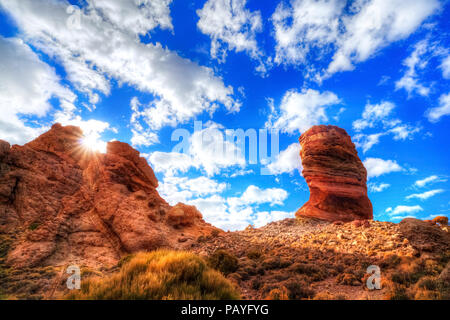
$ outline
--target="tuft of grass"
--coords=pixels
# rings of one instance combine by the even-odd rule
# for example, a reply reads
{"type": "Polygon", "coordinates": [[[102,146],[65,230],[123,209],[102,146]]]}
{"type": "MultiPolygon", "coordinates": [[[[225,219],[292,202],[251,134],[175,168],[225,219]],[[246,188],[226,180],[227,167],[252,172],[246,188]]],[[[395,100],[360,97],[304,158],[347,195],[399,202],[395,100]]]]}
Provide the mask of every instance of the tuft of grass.
{"type": "Polygon", "coordinates": [[[84,300],[193,300],[240,299],[239,295],[235,287],[217,271],[211,269],[202,258],[192,253],[182,251],[159,250],[147,253],[138,253],[131,257],[128,261],[124,261],[119,272],[107,278],[91,278],[81,283],[81,290],[68,294],[65,299],[84,300]]]}
{"type": "Polygon", "coordinates": [[[265,300],[289,300],[289,296],[287,288],[283,286],[279,287],[281,288],[276,288],[271,290],[268,294],[265,300]]]}
{"type": "Polygon", "coordinates": [[[227,251],[223,250],[218,250],[215,252],[209,257],[208,261],[210,266],[215,269],[220,271],[224,274],[227,275],[235,272],[239,267],[238,259],[233,255],[227,251]]]}

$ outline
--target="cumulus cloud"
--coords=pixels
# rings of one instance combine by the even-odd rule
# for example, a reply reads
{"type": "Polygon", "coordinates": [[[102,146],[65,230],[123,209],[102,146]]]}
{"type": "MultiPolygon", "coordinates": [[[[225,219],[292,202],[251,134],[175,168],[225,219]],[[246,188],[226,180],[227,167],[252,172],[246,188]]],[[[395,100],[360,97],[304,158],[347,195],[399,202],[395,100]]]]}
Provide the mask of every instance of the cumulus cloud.
{"type": "Polygon", "coordinates": [[[134,1],[112,0],[87,0],[89,6],[99,12],[112,23],[133,34],[137,34],[144,35],[157,27],[172,30],[173,28],[170,13],[170,5],[173,0],[142,0],[134,1]]]}
{"type": "Polygon", "coordinates": [[[368,186],[369,191],[373,193],[381,192],[390,187],[390,184],[384,183],[377,184],[375,183],[369,183],[368,186]]]}
{"type": "Polygon", "coordinates": [[[420,180],[417,180],[414,184],[415,187],[417,187],[421,188],[433,183],[442,182],[448,181],[447,180],[447,179],[440,177],[436,175],[432,175],[430,176],[420,180]]]}
{"type": "Polygon", "coordinates": [[[140,114],[149,130],[155,131],[167,125],[176,125],[204,112],[212,113],[221,105],[231,112],[238,111],[241,104],[233,99],[233,88],[225,85],[220,77],[216,76],[213,70],[199,65],[165,48],[159,43],[141,43],[138,35],[148,32],[157,25],[167,28],[171,28],[165,7],[169,5],[171,1],[141,1],[137,3],[130,3],[123,1],[87,1],[87,5],[78,11],[67,14],[68,2],[25,0],[19,2],[11,0],[1,0],[0,4],[12,17],[17,23],[27,41],[50,56],[55,58],[71,71],[77,67],[83,70],[90,69],[88,73],[83,72],[73,73],[71,80],[81,89],[95,96],[96,90],[105,93],[109,92],[104,79],[114,78],[118,83],[126,83],[143,92],[151,94],[156,98],[146,104],[140,114]],[[69,23],[75,14],[79,16],[79,23],[69,23]],[[155,14],[159,18],[148,18],[155,14]],[[77,74],[88,78],[77,78],[77,74]]]}
{"type": "Polygon", "coordinates": [[[425,20],[439,9],[440,3],[436,0],[429,0],[409,1],[406,5],[404,0],[385,1],[381,0],[356,1],[346,9],[346,0],[292,0],[288,3],[280,3],[272,17],[276,43],[276,56],[275,61],[280,64],[301,64],[310,65],[313,59],[308,59],[308,54],[318,54],[321,61],[332,57],[324,77],[340,71],[352,70],[355,64],[367,60],[381,49],[396,41],[406,38],[414,32],[425,20]]]}
{"type": "Polygon", "coordinates": [[[21,40],[16,38],[5,38],[0,35],[0,55],[2,59],[2,66],[0,69],[0,105],[2,112],[2,116],[0,120],[0,138],[15,144],[22,144],[31,140],[47,129],[46,127],[27,124],[25,117],[30,116],[45,117],[52,109],[49,99],[57,98],[62,106],[71,106],[76,97],[70,90],[60,84],[60,80],[53,69],[45,63],[41,61],[37,54],[32,51],[30,47],[21,40]]]}
{"type": "Polygon", "coordinates": [[[281,205],[288,195],[285,190],[276,188],[262,189],[251,184],[239,197],[225,197],[220,194],[228,188],[226,184],[204,177],[191,179],[176,177],[166,177],[157,190],[172,205],[181,202],[196,206],[199,211],[203,214],[205,221],[225,230],[241,230],[251,224],[256,227],[260,227],[270,222],[283,219],[289,217],[293,217],[294,213],[274,210],[272,211],[258,211],[259,205],[266,204],[272,206],[281,205]]]}
{"type": "Polygon", "coordinates": [[[440,3],[436,0],[418,0],[410,1],[406,4],[404,0],[385,1],[383,0],[373,0],[371,1],[358,1],[354,3],[352,7],[354,14],[343,19],[345,31],[337,41],[337,49],[328,68],[328,72],[332,73],[340,71],[352,70],[354,63],[362,62],[366,60],[379,50],[387,46],[391,43],[406,38],[416,30],[426,18],[430,16],[439,9],[440,3]]]}
{"type": "Polygon", "coordinates": [[[430,198],[445,191],[446,190],[440,189],[434,189],[436,190],[432,190],[421,193],[412,194],[406,197],[406,199],[410,200],[411,199],[416,199],[425,200],[430,198]]]}
{"type": "Polygon", "coordinates": [[[340,16],[345,6],[345,1],[337,0],[333,0],[329,1],[323,0],[316,1],[312,0],[297,1],[290,1],[289,6],[284,2],[280,3],[271,18],[274,26],[274,34],[276,42],[276,53],[275,62],[279,64],[302,64],[306,63],[308,56],[313,49],[320,50],[325,50],[328,45],[335,43],[339,35],[340,16]]]}
{"type": "Polygon", "coordinates": [[[327,107],[341,103],[340,100],[334,93],[327,91],[321,93],[321,92],[311,89],[304,89],[301,91],[293,90],[289,90],[283,97],[278,111],[275,111],[275,115],[270,116],[266,126],[279,130],[285,133],[301,133],[307,130],[314,125],[320,124],[328,121],[328,117],[326,111],[327,107]]]}
{"type": "Polygon", "coordinates": [[[445,116],[450,115],[450,93],[446,93],[448,94],[442,94],[439,99],[439,106],[434,108],[431,108],[426,111],[426,115],[429,121],[432,122],[437,122],[439,121],[441,117],[445,116]]]}
{"type": "Polygon", "coordinates": [[[354,121],[353,126],[354,130],[359,131],[368,128],[372,128],[381,121],[387,118],[391,113],[395,107],[396,107],[394,103],[387,101],[377,104],[373,104],[367,103],[362,114],[362,118],[354,121]]]}
{"type": "Polygon", "coordinates": [[[224,128],[219,124],[210,121],[200,130],[196,130],[188,139],[189,150],[185,153],[173,152],[161,152],[157,151],[152,153],[147,156],[157,172],[162,172],[166,175],[172,175],[186,172],[191,168],[200,169],[204,171],[209,177],[219,173],[223,170],[231,167],[243,169],[246,167],[246,162],[245,155],[240,148],[242,148],[236,142],[228,141],[224,136],[223,132],[224,128]]]}
{"type": "Polygon", "coordinates": [[[208,35],[211,39],[211,57],[217,59],[221,62],[225,61],[228,50],[233,50],[237,52],[245,52],[251,57],[258,60],[262,63],[261,59],[262,55],[257,43],[256,38],[257,33],[262,32],[262,23],[260,11],[253,12],[245,8],[247,0],[208,0],[202,9],[197,11],[199,19],[197,26],[202,33],[208,35]]]}
{"type": "Polygon", "coordinates": [[[418,205],[412,206],[399,205],[394,208],[394,209],[390,207],[384,211],[393,219],[402,219],[408,217],[414,217],[413,214],[423,211],[422,207],[418,205]],[[410,216],[402,216],[400,215],[405,215],[403,214],[407,214],[410,216]]]}
{"type": "Polygon", "coordinates": [[[288,194],[285,190],[279,188],[275,188],[261,189],[258,186],[250,185],[244,192],[240,197],[232,197],[227,199],[227,203],[233,208],[244,207],[253,204],[257,204],[268,203],[272,206],[277,205],[281,205],[286,198],[287,198],[288,194]]]}
{"type": "Polygon", "coordinates": [[[368,178],[377,177],[389,173],[403,171],[404,169],[394,160],[385,160],[378,158],[368,158],[363,161],[364,165],[367,170],[368,174],[368,178]]]}
{"type": "Polygon", "coordinates": [[[303,169],[301,161],[300,154],[301,147],[299,143],[293,143],[284,150],[279,153],[275,161],[267,165],[267,170],[272,174],[277,175],[285,173],[291,173],[297,170],[301,173],[303,169]]]}
{"type": "Polygon", "coordinates": [[[226,183],[219,183],[218,181],[205,177],[200,177],[191,179],[184,177],[166,176],[160,184],[158,188],[159,193],[172,205],[174,205],[180,202],[186,203],[193,198],[203,197],[215,194],[219,194],[226,190],[228,186],[226,183]]]}

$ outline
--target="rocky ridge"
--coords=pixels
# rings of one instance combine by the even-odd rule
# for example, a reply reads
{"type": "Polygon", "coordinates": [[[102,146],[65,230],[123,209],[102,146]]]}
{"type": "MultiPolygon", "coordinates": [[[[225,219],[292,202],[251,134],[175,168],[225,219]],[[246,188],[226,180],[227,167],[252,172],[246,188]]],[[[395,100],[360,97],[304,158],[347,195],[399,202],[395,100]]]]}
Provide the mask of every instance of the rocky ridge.
{"type": "Polygon", "coordinates": [[[6,257],[6,264],[14,267],[57,266],[74,264],[95,267],[112,267],[124,256],[133,252],[150,250],[162,247],[177,248],[192,241],[201,235],[208,234],[217,229],[203,221],[201,213],[194,207],[181,204],[172,207],[157,193],[158,182],[151,168],[138,152],[127,144],[116,141],[108,143],[106,155],[86,149],[81,142],[83,135],[80,128],[56,124],[46,133],[24,146],[9,146],[8,142],[0,141],[0,236],[10,242],[10,249],[6,257]]]}

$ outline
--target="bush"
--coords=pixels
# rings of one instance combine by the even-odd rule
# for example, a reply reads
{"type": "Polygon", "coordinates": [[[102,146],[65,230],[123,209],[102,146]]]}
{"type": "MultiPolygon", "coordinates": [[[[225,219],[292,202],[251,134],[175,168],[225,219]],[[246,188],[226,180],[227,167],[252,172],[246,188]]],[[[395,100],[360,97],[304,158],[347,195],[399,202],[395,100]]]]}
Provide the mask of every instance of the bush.
{"type": "Polygon", "coordinates": [[[388,289],[384,297],[387,300],[410,300],[406,287],[402,285],[396,284],[391,284],[388,288],[388,289]]]}
{"type": "Polygon", "coordinates": [[[80,290],[67,296],[66,299],[97,300],[173,300],[184,299],[189,300],[204,299],[208,300],[221,299],[238,299],[239,295],[235,287],[218,272],[209,268],[203,259],[194,254],[181,251],[158,250],[148,253],[138,253],[130,258],[129,261],[124,261],[119,272],[107,278],[93,278],[83,281],[80,290]]]}
{"type": "Polygon", "coordinates": [[[294,281],[289,281],[285,283],[285,287],[286,287],[289,293],[289,299],[294,300],[298,300],[302,299],[311,298],[315,293],[308,285],[308,284],[302,281],[298,281],[292,280],[294,281]]]}
{"type": "Polygon", "coordinates": [[[289,300],[288,291],[283,285],[282,287],[274,289],[270,291],[266,298],[266,300],[289,300]]]}
{"type": "Polygon", "coordinates": [[[233,273],[237,270],[239,266],[238,264],[238,260],[235,256],[228,252],[224,250],[218,250],[212,254],[209,258],[208,261],[211,267],[222,272],[223,274],[227,275],[231,273],[233,273]]]}

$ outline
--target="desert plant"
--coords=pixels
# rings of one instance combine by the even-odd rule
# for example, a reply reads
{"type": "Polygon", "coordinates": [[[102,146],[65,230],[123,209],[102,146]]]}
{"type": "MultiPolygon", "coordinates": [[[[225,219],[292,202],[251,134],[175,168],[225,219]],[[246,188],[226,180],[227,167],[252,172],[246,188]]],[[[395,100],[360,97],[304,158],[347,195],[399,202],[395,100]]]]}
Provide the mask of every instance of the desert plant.
{"type": "Polygon", "coordinates": [[[211,267],[222,272],[223,274],[227,275],[231,273],[233,273],[239,268],[238,259],[232,254],[225,250],[217,250],[209,257],[208,261],[211,267]]]}
{"type": "Polygon", "coordinates": [[[109,277],[103,278],[90,278],[83,282],[80,291],[67,295],[66,299],[99,300],[170,300],[185,299],[189,300],[202,299],[212,300],[217,299],[238,299],[239,295],[235,287],[218,272],[209,268],[205,261],[197,255],[182,251],[158,250],[147,253],[137,253],[127,261],[124,262],[119,272],[109,277]]]}
{"type": "Polygon", "coordinates": [[[274,289],[272,289],[269,293],[266,298],[266,300],[289,300],[289,298],[288,291],[286,287],[282,286],[282,287],[274,289]]]}

